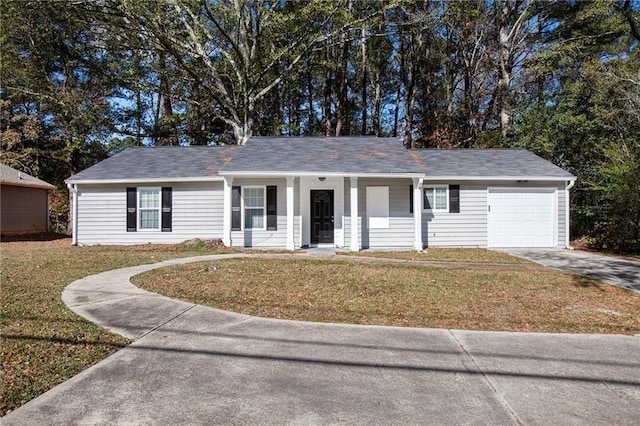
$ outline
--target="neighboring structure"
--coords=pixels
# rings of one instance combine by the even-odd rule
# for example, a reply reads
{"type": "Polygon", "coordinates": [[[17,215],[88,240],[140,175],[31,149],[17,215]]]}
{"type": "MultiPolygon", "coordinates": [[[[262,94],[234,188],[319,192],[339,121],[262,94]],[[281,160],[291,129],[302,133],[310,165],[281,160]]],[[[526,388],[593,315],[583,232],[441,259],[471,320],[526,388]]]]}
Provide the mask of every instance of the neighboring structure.
{"type": "Polygon", "coordinates": [[[130,148],[70,178],[67,182],[73,197],[73,241],[77,244],[122,244],[179,242],[193,238],[220,239],[228,246],[296,249],[308,246],[330,246],[352,250],[384,248],[421,249],[427,246],[488,247],[568,247],[569,191],[576,177],[526,150],[406,150],[398,139],[366,137],[343,138],[253,138],[245,146],[130,148]]]}
{"type": "Polygon", "coordinates": [[[44,232],[48,232],[49,212],[48,191],[55,189],[53,185],[0,163],[0,233],[4,235],[44,232]]]}

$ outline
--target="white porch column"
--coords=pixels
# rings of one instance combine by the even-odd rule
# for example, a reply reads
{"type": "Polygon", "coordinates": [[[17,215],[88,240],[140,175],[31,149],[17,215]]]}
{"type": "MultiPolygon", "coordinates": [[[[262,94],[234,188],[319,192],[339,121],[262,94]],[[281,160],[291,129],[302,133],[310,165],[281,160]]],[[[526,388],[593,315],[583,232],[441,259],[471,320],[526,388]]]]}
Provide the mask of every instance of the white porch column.
{"type": "Polygon", "coordinates": [[[351,239],[350,244],[350,251],[359,251],[360,247],[359,243],[358,210],[358,188],[357,177],[350,177],[350,208],[351,224],[350,235],[351,239]]]}
{"type": "Polygon", "coordinates": [[[414,227],[414,249],[418,251],[423,251],[422,230],[422,194],[423,178],[413,178],[413,205],[414,227]]]}
{"type": "Polygon", "coordinates": [[[286,250],[295,250],[294,235],[294,177],[290,176],[286,177],[287,184],[286,189],[287,222],[287,229],[286,250]]]}
{"type": "Polygon", "coordinates": [[[224,177],[223,190],[223,230],[222,241],[225,246],[230,247],[232,243],[231,240],[232,199],[232,189],[233,177],[224,177]]]}

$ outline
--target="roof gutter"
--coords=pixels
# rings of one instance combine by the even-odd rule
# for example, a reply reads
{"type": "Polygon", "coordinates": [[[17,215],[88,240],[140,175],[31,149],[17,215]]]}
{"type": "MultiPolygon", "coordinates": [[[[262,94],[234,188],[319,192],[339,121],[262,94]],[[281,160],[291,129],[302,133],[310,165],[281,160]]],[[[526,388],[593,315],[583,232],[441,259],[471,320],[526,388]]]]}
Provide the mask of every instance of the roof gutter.
{"type": "Polygon", "coordinates": [[[13,180],[7,180],[1,179],[0,182],[1,185],[12,186],[27,187],[41,189],[51,190],[55,190],[55,186],[47,183],[42,183],[26,181],[22,182],[17,181],[13,180]]]}
{"type": "Polygon", "coordinates": [[[333,172],[299,172],[294,171],[286,172],[269,172],[271,171],[257,172],[252,171],[250,172],[245,171],[231,172],[220,171],[220,176],[251,178],[270,177],[288,177],[292,176],[297,177],[350,177],[373,178],[420,178],[424,176],[422,173],[357,173],[333,172]]]}
{"type": "Polygon", "coordinates": [[[219,176],[212,176],[210,177],[199,177],[163,178],[133,179],[78,179],[70,178],[64,181],[67,185],[72,184],[128,184],[151,183],[164,183],[197,182],[210,182],[223,181],[223,177],[219,176]]]}
{"type": "Polygon", "coordinates": [[[548,182],[555,182],[564,181],[575,182],[576,178],[575,176],[568,177],[566,176],[559,176],[555,177],[551,176],[454,176],[427,176],[423,177],[425,181],[499,181],[516,181],[525,182],[529,181],[548,182]]]}

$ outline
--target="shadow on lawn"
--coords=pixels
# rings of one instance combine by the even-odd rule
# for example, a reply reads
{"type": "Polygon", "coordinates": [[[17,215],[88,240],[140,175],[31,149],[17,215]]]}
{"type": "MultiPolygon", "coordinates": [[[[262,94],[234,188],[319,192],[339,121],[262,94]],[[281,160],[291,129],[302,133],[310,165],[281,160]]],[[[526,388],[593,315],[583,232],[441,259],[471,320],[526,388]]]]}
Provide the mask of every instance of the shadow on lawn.
{"type": "Polygon", "coordinates": [[[601,291],[605,291],[605,286],[609,286],[611,284],[607,284],[595,279],[580,275],[574,274],[572,278],[573,278],[573,282],[574,286],[584,288],[589,288],[596,289],[601,291]]]}
{"type": "Polygon", "coordinates": [[[0,242],[40,242],[53,241],[70,238],[69,235],[54,233],[30,233],[28,234],[4,235],[0,235],[0,242]]]}
{"type": "Polygon", "coordinates": [[[98,345],[111,347],[120,349],[126,347],[128,343],[118,343],[96,340],[89,340],[68,338],[56,337],[52,336],[48,337],[10,334],[0,334],[0,338],[8,340],[16,340],[31,341],[33,342],[38,341],[63,344],[87,346],[98,345]]]}

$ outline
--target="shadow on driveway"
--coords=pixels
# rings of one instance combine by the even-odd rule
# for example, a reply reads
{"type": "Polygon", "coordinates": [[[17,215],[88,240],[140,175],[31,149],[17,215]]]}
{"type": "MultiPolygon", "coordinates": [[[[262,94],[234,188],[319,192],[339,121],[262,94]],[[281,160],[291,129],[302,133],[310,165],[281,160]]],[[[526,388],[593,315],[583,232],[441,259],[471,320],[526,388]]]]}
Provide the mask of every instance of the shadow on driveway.
{"type": "Polygon", "coordinates": [[[553,268],[600,280],[610,284],[640,292],[640,262],[631,261],[610,256],[606,256],[584,251],[560,249],[506,249],[501,250],[511,255],[519,257],[553,268]]]}

